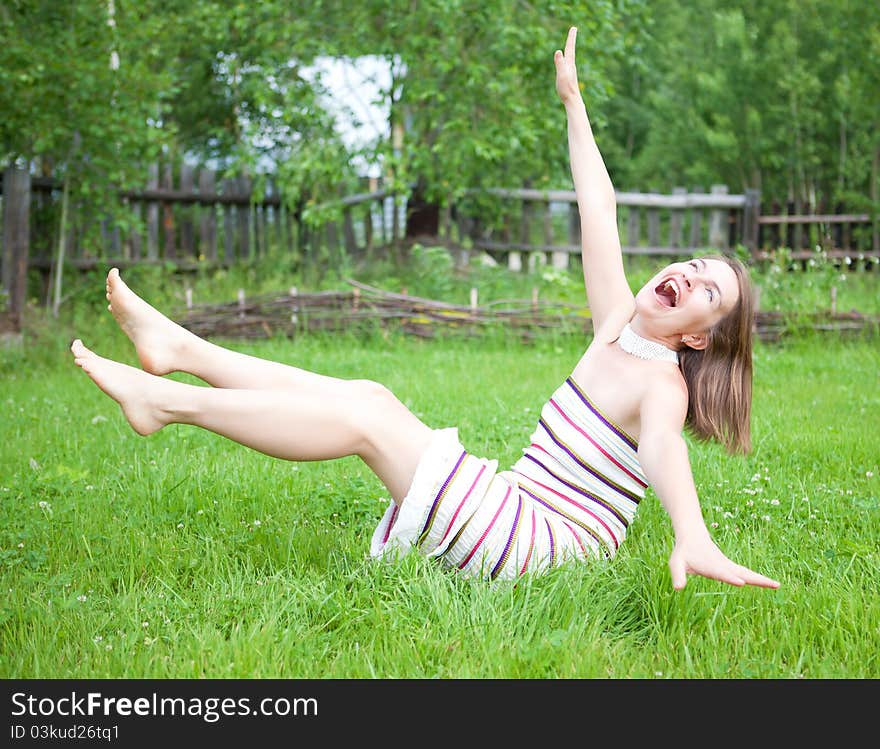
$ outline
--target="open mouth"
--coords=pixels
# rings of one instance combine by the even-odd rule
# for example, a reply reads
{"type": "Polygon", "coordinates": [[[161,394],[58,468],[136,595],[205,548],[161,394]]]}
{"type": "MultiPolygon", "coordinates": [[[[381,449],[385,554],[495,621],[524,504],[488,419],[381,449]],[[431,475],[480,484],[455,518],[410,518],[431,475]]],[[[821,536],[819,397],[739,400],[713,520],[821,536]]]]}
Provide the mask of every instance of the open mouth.
{"type": "Polygon", "coordinates": [[[656,287],[654,291],[659,302],[664,306],[672,308],[677,306],[681,297],[680,288],[674,279],[667,279],[656,287]]]}

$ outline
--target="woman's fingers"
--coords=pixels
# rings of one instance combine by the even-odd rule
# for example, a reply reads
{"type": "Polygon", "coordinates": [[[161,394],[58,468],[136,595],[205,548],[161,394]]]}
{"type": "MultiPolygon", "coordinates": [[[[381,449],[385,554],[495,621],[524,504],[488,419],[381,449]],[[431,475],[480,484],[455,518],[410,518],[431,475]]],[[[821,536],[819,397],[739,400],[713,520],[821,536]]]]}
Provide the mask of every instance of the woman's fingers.
{"type": "Polygon", "coordinates": [[[761,574],[755,572],[745,567],[739,566],[738,569],[738,573],[747,584],[770,588],[777,588],[781,585],[779,582],[761,574]]]}
{"type": "Polygon", "coordinates": [[[569,30],[565,46],[565,57],[570,60],[574,60],[576,42],[577,28],[572,26],[569,30]]]}

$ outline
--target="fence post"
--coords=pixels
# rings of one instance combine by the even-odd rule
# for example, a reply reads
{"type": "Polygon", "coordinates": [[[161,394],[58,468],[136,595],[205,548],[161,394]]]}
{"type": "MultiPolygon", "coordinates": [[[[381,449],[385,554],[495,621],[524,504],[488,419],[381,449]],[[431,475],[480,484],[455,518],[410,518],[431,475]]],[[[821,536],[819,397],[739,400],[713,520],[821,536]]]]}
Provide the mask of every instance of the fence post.
{"type": "MultiPolygon", "coordinates": [[[[682,230],[685,208],[678,209],[672,208],[670,212],[669,246],[675,248],[680,248],[682,245],[682,230]]],[[[685,196],[687,193],[687,188],[683,187],[674,187],[671,194],[678,196],[685,196]]]]}
{"type": "MultiPolygon", "coordinates": [[[[581,226],[579,209],[577,202],[570,202],[568,205],[568,243],[573,247],[580,249],[581,241],[581,226]]],[[[580,258],[580,251],[575,253],[576,257],[580,258]]]]}
{"type": "MultiPolygon", "coordinates": [[[[147,256],[149,260],[157,260],[159,256],[159,203],[155,200],[150,198],[146,203],[147,256]]],[[[159,167],[157,163],[149,164],[147,190],[158,190],[159,184],[159,167]]]]}
{"type": "Polygon", "coordinates": [[[635,248],[639,246],[640,242],[640,210],[639,206],[633,205],[628,206],[627,225],[627,238],[626,243],[628,247],[635,248]]]}
{"type": "Polygon", "coordinates": [[[2,279],[3,289],[8,295],[9,316],[14,332],[21,332],[26,295],[29,243],[31,184],[31,177],[28,170],[10,166],[3,173],[3,234],[2,279]]]}
{"type": "Polygon", "coordinates": [[[760,213],[760,191],[756,189],[745,189],[746,201],[743,216],[743,235],[742,239],[743,243],[748,249],[753,257],[759,250],[759,236],[758,236],[760,213]]]}
{"type": "MultiPolygon", "coordinates": [[[[199,253],[212,262],[216,261],[217,253],[216,204],[204,202],[199,207],[200,230],[199,253]]],[[[207,168],[202,168],[199,173],[199,178],[198,182],[200,195],[205,196],[215,194],[215,175],[213,171],[207,168]]]]}
{"type": "MultiPolygon", "coordinates": [[[[527,200],[522,200],[521,206],[520,229],[520,242],[523,246],[527,246],[530,242],[531,227],[530,223],[531,213],[531,203],[527,200]]],[[[522,260],[522,255],[520,251],[512,251],[508,253],[508,266],[511,271],[517,272],[521,271],[523,267],[522,260]]]]}
{"type": "MultiPolygon", "coordinates": [[[[690,235],[688,246],[690,250],[701,249],[705,247],[703,240],[703,210],[700,208],[690,208],[689,213],[691,222],[690,235]]],[[[702,194],[705,190],[700,186],[693,186],[690,190],[691,194],[702,194]]]]}
{"type": "MultiPolygon", "coordinates": [[[[713,249],[720,250],[726,249],[728,244],[726,220],[728,213],[727,209],[721,208],[715,208],[710,212],[709,244],[713,249]]],[[[725,185],[716,185],[711,186],[711,194],[716,195],[724,195],[728,193],[728,187],[725,185]]]]}
{"type": "MultiPolygon", "coordinates": [[[[162,203],[163,245],[163,251],[165,259],[170,260],[176,259],[178,255],[178,250],[176,242],[176,233],[173,203],[165,200],[162,203]]],[[[162,189],[170,192],[173,188],[173,165],[169,162],[164,165],[162,174],[161,185],[162,189]]]]}
{"type": "MultiPolygon", "coordinates": [[[[196,255],[194,243],[194,231],[193,214],[195,210],[195,204],[185,204],[178,207],[181,216],[180,225],[180,239],[181,255],[188,260],[195,259],[196,255]]],[[[194,194],[194,168],[189,164],[182,162],[180,167],[179,188],[182,193],[194,194]]]]}
{"type": "MultiPolygon", "coordinates": [[[[555,239],[555,233],[553,227],[553,221],[552,210],[554,204],[548,200],[546,204],[545,225],[545,241],[548,246],[553,246],[556,244],[555,239]]],[[[568,268],[569,253],[566,251],[560,251],[556,250],[551,252],[551,264],[553,268],[564,270],[568,268]]]]}
{"type": "Polygon", "coordinates": [[[235,178],[235,194],[240,199],[246,198],[248,202],[236,203],[236,225],[238,236],[238,242],[239,260],[249,261],[252,257],[250,209],[250,180],[247,176],[241,175],[235,178]]]}

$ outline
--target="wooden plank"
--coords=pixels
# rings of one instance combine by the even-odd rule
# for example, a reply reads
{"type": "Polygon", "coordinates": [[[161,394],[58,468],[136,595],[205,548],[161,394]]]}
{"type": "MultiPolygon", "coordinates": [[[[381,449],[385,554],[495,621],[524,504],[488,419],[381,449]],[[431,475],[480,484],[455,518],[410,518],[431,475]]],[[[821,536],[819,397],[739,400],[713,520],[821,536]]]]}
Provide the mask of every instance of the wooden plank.
{"type": "MultiPolygon", "coordinates": [[[[745,205],[746,195],[741,195],[691,192],[683,195],[671,195],[656,193],[615,192],[616,205],[632,205],[644,207],[669,208],[677,208],[681,209],[694,207],[715,208],[740,208],[745,205]]],[[[548,200],[555,202],[576,202],[575,191],[555,190],[486,188],[485,190],[472,192],[482,192],[500,197],[536,202],[544,202],[548,200]]]]}
{"type": "Polygon", "coordinates": [[[581,246],[581,225],[579,209],[577,203],[569,204],[568,237],[568,243],[571,245],[581,246]]]}
{"type": "MultiPolygon", "coordinates": [[[[134,190],[121,190],[118,195],[134,200],[153,201],[167,201],[184,204],[210,204],[250,205],[249,195],[227,194],[219,193],[207,194],[187,192],[178,189],[158,187],[154,189],[134,190]]],[[[280,205],[280,198],[276,196],[266,196],[260,203],[267,205],[280,205]]]]}
{"type": "MultiPolygon", "coordinates": [[[[673,247],[677,247],[682,246],[682,227],[683,223],[684,209],[672,209],[670,217],[669,244],[673,247]]],[[[673,189],[673,195],[687,195],[687,189],[683,187],[677,187],[673,189]]]]}
{"type": "Polygon", "coordinates": [[[627,226],[626,243],[630,246],[638,246],[640,242],[640,208],[637,206],[630,206],[628,211],[627,220],[627,226]]]}
{"type": "Polygon", "coordinates": [[[19,332],[22,326],[27,290],[27,276],[30,229],[31,176],[28,170],[15,167],[7,167],[3,175],[3,233],[2,278],[3,288],[8,295],[8,307],[10,321],[15,332],[19,332]]]}
{"type": "MultiPolygon", "coordinates": [[[[163,256],[167,259],[172,260],[177,258],[178,254],[176,239],[175,220],[172,201],[164,200],[162,205],[163,247],[163,256]]],[[[162,176],[162,186],[166,189],[170,190],[173,185],[173,178],[172,165],[168,162],[164,168],[162,176]]]]}
{"type": "MultiPolygon", "coordinates": [[[[688,243],[688,247],[693,250],[701,249],[706,246],[703,236],[703,212],[701,207],[695,206],[691,209],[691,237],[688,243]]],[[[702,188],[693,188],[699,192],[702,188]]]]}
{"type": "MultiPolygon", "coordinates": [[[[154,260],[159,257],[159,204],[154,200],[146,200],[146,220],[147,242],[147,255],[148,259],[154,260]]],[[[158,164],[152,163],[148,169],[148,191],[158,189],[158,181],[159,169],[158,164]]]]}
{"type": "Polygon", "coordinates": [[[253,226],[252,240],[253,238],[253,252],[255,256],[259,256],[265,252],[266,243],[265,230],[266,226],[264,212],[266,207],[256,203],[252,203],[250,212],[253,226]]]}
{"type": "MultiPolygon", "coordinates": [[[[217,258],[217,220],[216,213],[217,209],[215,204],[207,204],[202,207],[199,214],[199,253],[213,263],[217,258]]],[[[200,195],[214,193],[216,176],[213,170],[206,168],[202,168],[199,173],[198,186],[200,195]]]]}
{"type": "MultiPolygon", "coordinates": [[[[709,229],[709,246],[716,250],[724,250],[728,248],[727,216],[727,212],[721,208],[716,207],[710,212],[709,229]]],[[[717,184],[712,186],[711,191],[713,195],[725,195],[729,188],[725,185],[717,184]]]]}
{"type": "MultiPolygon", "coordinates": [[[[284,205],[280,200],[277,206],[272,206],[271,210],[272,222],[274,227],[275,237],[275,246],[276,250],[281,251],[285,248],[284,235],[283,217],[284,205]]],[[[279,193],[278,187],[274,181],[270,180],[268,186],[272,197],[278,197],[279,193]]]]}
{"type": "Polygon", "coordinates": [[[663,246],[635,246],[623,245],[621,249],[624,254],[643,255],[648,256],[652,255],[669,256],[687,257],[691,256],[691,248],[687,248],[663,246]]]}
{"type": "Polygon", "coordinates": [[[134,201],[130,204],[130,210],[132,217],[132,227],[128,236],[128,242],[129,248],[128,255],[131,259],[136,261],[141,259],[144,249],[143,245],[142,226],[143,207],[140,202],[134,201]]]}
{"type": "Polygon", "coordinates": [[[759,217],[759,224],[764,225],[789,224],[808,224],[812,223],[835,224],[858,223],[871,223],[871,216],[867,214],[817,214],[815,215],[763,215],[759,217]]]}
{"type": "Polygon", "coordinates": [[[569,254],[580,254],[580,245],[535,244],[528,242],[504,242],[477,238],[473,240],[474,248],[485,250],[489,252],[508,253],[514,253],[531,252],[544,254],[548,253],[561,252],[569,254]]]}
{"type": "MultiPolygon", "coordinates": [[[[552,219],[553,203],[549,201],[545,204],[544,221],[544,244],[550,246],[554,246],[555,242],[554,229],[552,219]]],[[[563,270],[568,268],[569,253],[564,251],[551,251],[551,267],[563,270]]]]}
{"type": "MultiPolygon", "coordinates": [[[[252,250],[250,228],[251,224],[250,205],[249,199],[246,204],[239,202],[235,207],[237,238],[238,260],[249,260],[252,256],[252,250]]],[[[237,197],[250,196],[250,179],[245,176],[240,176],[235,179],[235,188],[237,197]]]]}
{"type": "Polygon", "coordinates": [[[742,237],[744,245],[753,253],[759,248],[759,223],[761,218],[760,213],[760,191],[753,189],[746,189],[747,203],[743,213],[743,226],[742,237]]]}
{"type": "Polygon", "coordinates": [[[368,202],[366,205],[366,212],[364,218],[364,225],[365,247],[368,256],[371,255],[373,248],[373,202],[368,202]]]}
{"type": "MultiPolygon", "coordinates": [[[[195,257],[194,227],[191,207],[184,206],[178,209],[180,217],[180,240],[181,254],[188,258],[195,257]]],[[[195,196],[194,168],[186,163],[182,163],[180,169],[180,191],[195,196]]]]}
{"type": "MultiPolygon", "coordinates": [[[[231,202],[223,205],[223,225],[224,229],[223,256],[223,262],[229,264],[236,258],[235,235],[236,213],[231,202]]],[[[237,188],[235,178],[227,178],[222,181],[222,189],[225,195],[233,195],[237,188]]]]}
{"type": "Polygon", "coordinates": [[[347,253],[352,253],[357,249],[357,245],[352,216],[352,208],[346,207],[343,211],[343,226],[344,248],[347,253]]]}
{"type": "Polygon", "coordinates": [[[659,210],[655,208],[647,208],[648,230],[648,246],[660,246],[660,219],[659,210]]]}

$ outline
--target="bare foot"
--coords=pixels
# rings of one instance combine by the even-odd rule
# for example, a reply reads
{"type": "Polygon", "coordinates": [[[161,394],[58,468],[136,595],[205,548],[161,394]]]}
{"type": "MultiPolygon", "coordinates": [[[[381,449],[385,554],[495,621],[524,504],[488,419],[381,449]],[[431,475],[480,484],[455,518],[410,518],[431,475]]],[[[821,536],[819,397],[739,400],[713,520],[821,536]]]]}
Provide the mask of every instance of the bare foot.
{"type": "Polygon", "coordinates": [[[108,274],[106,284],[106,297],[110,303],[108,307],[119,325],[135,346],[140,363],[144,370],[155,375],[163,375],[179,370],[179,364],[187,339],[191,334],[179,325],[154,308],[130,289],[120,277],[118,269],[112,268],[108,274]]]}
{"type": "Polygon", "coordinates": [[[162,418],[162,411],[156,404],[162,388],[168,385],[166,381],[128,365],[110,360],[99,356],[85,347],[80,340],[76,338],[70,348],[74,355],[76,364],[83,369],[102,391],[118,402],[126,418],[134,430],[141,435],[151,434],[167,424],[168,420],[162,418]]]}

